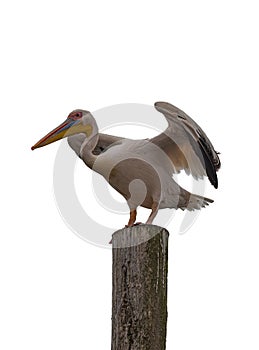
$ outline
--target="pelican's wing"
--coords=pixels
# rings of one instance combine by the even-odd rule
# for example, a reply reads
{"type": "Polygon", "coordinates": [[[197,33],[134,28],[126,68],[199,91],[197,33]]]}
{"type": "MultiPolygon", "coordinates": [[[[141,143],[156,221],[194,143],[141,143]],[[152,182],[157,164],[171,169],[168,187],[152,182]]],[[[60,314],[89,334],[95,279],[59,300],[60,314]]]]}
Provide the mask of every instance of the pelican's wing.
{"type": "Polygon", "coordinates": [[[105,134],[100,133],[98,143],[93,152],[96,155],[98,155],[104,152],[110,147],[114,144],[123,139],[125,139],[124,138],[111,135],[105,134]]]}
{"type": "Polygon", "coordinates": [[[202,129],[184,112],[171,104],[164,102],[156,102],[155,107],[159,112],[163,113],[169,125],[165,132],[149,140],[165,151],[171,160],[176,173],[184,169],[188,175],[190,173],[196,178],[201,178],[205,175],[207,175],[210,181],[216,189],[218,186],[218,181],[216,172],[220,167],[220,160],[210,141],[202,129]]]}
{"type": "MultiPolygon", "coordinates": [[[[104,152],[110,147],[114,144],[123,139],[123,138],[115,136],[100,133],[98,142],[93,152],[96,156],[104,152]]],[[[82,145],[86,138],[85,134],[81,133],[79,134],[73,135],[68,137],[68,142],[70,146],[75,152],[80,158],[80,150],[82,145]]]]}

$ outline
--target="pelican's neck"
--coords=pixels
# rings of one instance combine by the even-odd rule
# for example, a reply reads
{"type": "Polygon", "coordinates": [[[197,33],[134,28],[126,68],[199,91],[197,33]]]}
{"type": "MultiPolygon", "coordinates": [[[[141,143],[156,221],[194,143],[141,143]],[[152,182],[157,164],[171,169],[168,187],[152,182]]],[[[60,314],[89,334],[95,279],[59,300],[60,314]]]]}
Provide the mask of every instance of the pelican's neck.
{"type": "Polygon", "coordinates": [[[98,143],[99,137],[98,133],[94,135],[89,139],[87,137],[83,142],[80,149],[80,157],[88,167],[92,169],[95,162],[97,158],[97,156],[93,154],[93,151],[98,143]]]}

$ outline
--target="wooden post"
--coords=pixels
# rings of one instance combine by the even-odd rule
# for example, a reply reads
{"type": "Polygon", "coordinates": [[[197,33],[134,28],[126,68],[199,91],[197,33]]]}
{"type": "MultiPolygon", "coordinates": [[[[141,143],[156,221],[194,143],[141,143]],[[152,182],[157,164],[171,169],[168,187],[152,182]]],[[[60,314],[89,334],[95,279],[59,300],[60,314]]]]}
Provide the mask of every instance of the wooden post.
{"type": "Polygon", "coordinates": [[[152,225],[140,225],[116,231],[113,235],[112,241],[113,261],[113,282],[112,305],[112,350],[164,350],[166,346],[167,302],[167,281],[168,259],[168,231],[161,227],[152,225]]]}

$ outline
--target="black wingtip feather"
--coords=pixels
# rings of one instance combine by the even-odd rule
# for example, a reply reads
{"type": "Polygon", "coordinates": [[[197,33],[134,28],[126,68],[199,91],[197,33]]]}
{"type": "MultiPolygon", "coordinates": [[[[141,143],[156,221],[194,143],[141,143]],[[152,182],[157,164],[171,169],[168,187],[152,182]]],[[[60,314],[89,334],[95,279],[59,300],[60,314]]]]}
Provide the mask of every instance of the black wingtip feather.
{"type": "Polygon", "coordinates": [[[203,145],[199,141],[200,149],[201,149],[205,165],[206,172],[209,179],[212,185],[217,189],[218,187],[218,180],[216,172],[216,170],[213,163],[207,153],[204,149],[203,145]]]}

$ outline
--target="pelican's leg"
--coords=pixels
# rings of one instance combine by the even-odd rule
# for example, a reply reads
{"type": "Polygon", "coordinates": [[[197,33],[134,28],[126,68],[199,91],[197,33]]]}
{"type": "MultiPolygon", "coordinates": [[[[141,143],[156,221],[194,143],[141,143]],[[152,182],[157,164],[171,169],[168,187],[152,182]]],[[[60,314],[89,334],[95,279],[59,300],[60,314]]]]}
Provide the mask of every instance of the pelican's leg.
{"type": "Polygon", "coordinates": [[[126,227],[130,227],[133,226],[136,220],[137,213],[136,209],[132,210],[130,212],[130,218],[127,225],[126,226],[126,227]]]}
{"type": "Polygon", "coordinates": [[[151,208],[152,210],[150,215],[147,221],[146,220],[146,224],[150,224],[152,223],[154,219],[157,214],[159,207],[158,203],[157,202],[153,202],[152,208],[151,208]]]}

